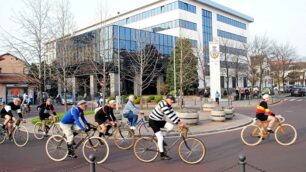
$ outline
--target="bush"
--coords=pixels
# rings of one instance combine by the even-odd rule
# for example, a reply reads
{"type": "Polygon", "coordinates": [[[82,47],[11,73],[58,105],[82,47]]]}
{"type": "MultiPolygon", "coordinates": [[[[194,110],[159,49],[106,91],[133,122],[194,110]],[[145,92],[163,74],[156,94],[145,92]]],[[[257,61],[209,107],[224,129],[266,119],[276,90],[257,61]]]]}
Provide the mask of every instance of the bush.
{"type": "Polygon", "coordinates": [[[155,97],[152,95],[151,95],[147,97],[147,102],[152,102],[150,101],[154,100],[155,97]]]}
{"type": "Polygon", "coordinates": [[[108,97],[106,104],[107,103],[112,100],[115,100],[116,99],[115,96],[112,96],[108,97]]]}
{"type": "Polygon", "coordinates": [[[156,94],[155,99],[157,103],[163,99],[163,96],[161,95],[157,95],[156,94]]]}
{"type": "Polygon", "coordinates": [[[139,96],[138,95],[135,101],[135,104],[140,104],[141,97],[139,96]]]}
{"type": "Polygon", "coordinates": [[[122,102],[123,103],[127,103],[128,101],[128,96],[127,95],[123,95],[121,96],[122,102]]]}
{"type": "Polygon", "coordinates": [[[176,95],[176,92],[177,91],[173,90],[169,92],[169,95],[176,95]]]}

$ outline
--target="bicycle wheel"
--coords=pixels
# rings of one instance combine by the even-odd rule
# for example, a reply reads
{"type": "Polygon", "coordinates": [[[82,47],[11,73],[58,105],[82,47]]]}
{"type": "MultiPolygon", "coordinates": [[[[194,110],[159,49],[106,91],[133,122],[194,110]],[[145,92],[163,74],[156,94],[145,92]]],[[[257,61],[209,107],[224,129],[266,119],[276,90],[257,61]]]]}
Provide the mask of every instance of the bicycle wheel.
{"type": "Polygon", "coordinates": [[[26,128],[27,127],[21,126],[16,126],[13,132],[13,138],[14,142],[18,147],[22,147],[26,145],[28,141],[29,137],[29,134],[26,128]]]}
{"type": "Polygon", "coordinates": [[[153,136],[154,134],[154,133],[151,127],[150,127],[148,122],[143,122],[145,123],[142,123],[138,129],[139,133],[139,136],[153,136]]]}
{"type": "Polygon", "coordinates": [[[59,125],[59,123],[54,123],[52,129],[52,133],[50,134],[55,135],[64,135],[63,131],[62,130],[59,125]]]}
{"type": "Polygon", "coordinates": [[[45,147],[46,153],[49,158],[54,161],[63,161],[68,155],[67,139],[60,135],[52,135],[47,141],[45,147]]]}
{"type": "Polygon", "coordinates": [[[102,163],[106,161],[109,155],[109,146],[105,139],[99,137],[93,136],[85,141],[82,149],[84,158],[89,162],[91,162],[89,158],[89,155],[93,153],[94,155],[95,153],[96,158],[95,162],[98,164],[102,163]]]}
{"type": "Polygon", "coordinates": [[[114,134],[113,137],[115,145],[120,149],[126,150],[131,148],[134,144],[135,140],[135,136],[133,131],[127,128],[117,128],[115,132],[114,130],[114,134]]]}
{"type": "Polygon", "coordinates": [[[262,132],[259,126],[255,125],[250,125],[245,127],[244,127],[241,132],[241,138],[244,143],[249,146],[253,146],[258,145],[261,141],[263,137],[262,132]]]}
{"type": "Polygon", "coordinates": [[[2,127],[4,125],[0,124],[0,144],[1,144],[5,141],[6,137],[6,135],[3,130],[2,127]]]}
{"type": "Polygon", "coordinates": [[[42,123],[41,122],[37,122],[36,124],[35,122],[34,129],[34,134],[35,138],[39,140],[43,139],[45,134],[44,133],[44,132],[41,128],[42,123]]]}
{"type": "Polygon", "coordinates": [[[296,141],[297,137],[297,132],[295,128],[291,125],[289,124],[282,124],[276,128],[275,133],[275,140],[281,145],[285,146],[293,144],[296,141]]]}
{"type": "Polygon", "coordinates": [[[137,140],[136,141],[134,147],[134,154],[138,160],[142,161],[143,162],[150,162],[156,159],[159,153],[157,144],[155,140],[151,137],[142,137],[137,140]]]}
{"type": "Polygon", "coordinates": [[[196,164],[203,160],[206,154],[206,151],[204,143],[200,140],[196,138],[186,138],[185,141],[183,139],[180,143],[178,149],[178,151],[180,159],[186,163],[191,164],[196,164]]]}

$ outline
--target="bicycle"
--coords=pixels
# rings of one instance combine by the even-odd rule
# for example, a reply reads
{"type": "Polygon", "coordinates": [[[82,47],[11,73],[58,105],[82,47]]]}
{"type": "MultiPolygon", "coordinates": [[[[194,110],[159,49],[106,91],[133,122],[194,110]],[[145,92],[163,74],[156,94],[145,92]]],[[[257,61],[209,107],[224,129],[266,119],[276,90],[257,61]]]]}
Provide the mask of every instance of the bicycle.
{"type": "Polygon", "coordinates": [[[45,130],[44,132],[41,128],[42,124],[42,122],[40,121],[35,123],[33,131],[34,135],[36,139],[40,140],[44,138],[44,136],[46,136],[50,130],[52,131],[51,135],[63,135],[63,133],[59,125],[58,121],[58,117],[55,117],[55,120],[53,119],[54,117],[50,120],[51,119],[47,119],[49,120],[48,123],[46,119],[45,130]]]}
{"type": "MultiPolygon", "coordinates": [[[[270,134],[266,129],[267,123],[268,122],[264,121],[257,120],[254,117],[254,122],[250,125],[247,126],[242,129],[241,134],[241,138],[244,143],[249,146],[255,146],[259,144],[263,139],[269,138],[270,134]],[[257,124],[255,124],[256,122],[257,121],[257,124]]],[[[285,118],[280,115],[276,115],[276,123],[273,128],[275,140],[281,145],[286,146],[293,144],[296,141],[297,137],[297,133],[296,129],[292,125],[285,123],[285,118]]]]}
{"type": "MultiPolygon", "coordinates": [[[[168,147],[169,146],[164,146],[165,152],[169,152],[177,143],[179,143],[178,150],[179,156],[182,161],[188,164],[196,164],[200,162],[204,159],[206,153],[206,149],[204,143],[200,140],[196,138],[192,137],[187,137],[188,128],[187,127],[183,127],[178,129],[179,137],[168,147]]],[[[134,154],[139,161],[146,162],[146,163],[151,162],[156,159],[159,153],[158,147],[157,144],[157,140],[155,136],[151,136],[153,137],[141,137],[135,142],[134,149],[134,154]]]]}
{"type": "MultiPolygon", "coordinates": [[[[96,163],[98,164],[102,163],[106,161],[109,155],[109,146],[106,140],[105,139],[100,137],[94,136],[96,129],[97,128],[93,128],[88,132],[87,132],[85,137],[81,137],[80,141],[73,146],[75,150],[82,144],[83,144],[82,149],[82,153],[87,162],[91,162],[89,158],[90,153],[95,153],[96,157],[96,163]]],[[[59,135],[52,135],[47,141],[45,146],[45,150],[47,155],[51,160],[59,162],[64,160],[67,158],[68,154],[67,140],[65,136],[59,135]]],[[[73,134],[77,134],[76,132],[73,134]]]]}
{"type": "MultiPolygon", "coordinates": [[[[140,115],[137,115],[141,118],[137,121],[136,126],[136,130],[138,131],[138,135],[140,136],[147,135],[145,136],[150,136],[154,134],[154,133],[150,126],[149,127],[148,116],[145,116],[144,113],[140,113],[140,115]]],[[[126,124],[128,125],[126,126],[124,127],[129,127],[131,126],[131,122],[128,120],[126,124]]],[[[133,129],[132,131],[134,131],[133,129]]]]}
{"type": "Polygon", "coordinates": [[[4,125],[0,124],[0,144],[1,144],[7,139],[12,138],[16,146],[21,147],[25,146],[27,143],[29,138],[29,134],[27,129],[26,128],[26,127],[20,125],[21,121],[21,119],[17,119],[15,124],[13,120],[8,121],[13,125],[13,129],[11,134],[9,136],[8,132],[9,133],[7,128],[3,130],[2,127],[4,125]]]}

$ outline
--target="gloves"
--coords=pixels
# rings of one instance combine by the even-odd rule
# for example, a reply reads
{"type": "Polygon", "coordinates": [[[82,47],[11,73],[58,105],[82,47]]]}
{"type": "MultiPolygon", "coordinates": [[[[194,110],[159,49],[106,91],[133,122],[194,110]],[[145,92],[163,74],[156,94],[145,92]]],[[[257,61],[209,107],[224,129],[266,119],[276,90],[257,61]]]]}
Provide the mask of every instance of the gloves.
{"type": "Polygon", "coordinates": [[[92,129],[88,128],[84,130],[86,133],[90,131],[92,129]]]}
{"type": "Polygon", "coordinates": [[[87,127],[89,130],[92,129],[92,125],[89,123],[87,123],[87,127]]]}

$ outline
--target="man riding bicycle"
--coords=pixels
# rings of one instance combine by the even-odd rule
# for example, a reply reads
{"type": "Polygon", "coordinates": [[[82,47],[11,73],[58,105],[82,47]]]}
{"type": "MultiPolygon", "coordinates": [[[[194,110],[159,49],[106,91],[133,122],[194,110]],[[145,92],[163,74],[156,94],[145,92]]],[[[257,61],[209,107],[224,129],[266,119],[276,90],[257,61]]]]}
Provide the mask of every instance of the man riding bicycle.
{"type": "Polygon", "coordinates": [[[276,121],[275,114],[270,111],[268,107],[268,103],[267,102],[269,101],[270,97],[268,94],[264,94],[262,97],[263,99],[257,107],[256,112],[256,118],[260,120],[261,121],[267,121],[268,123],[267,132],[274,133],[272,130],[272,127],[275,121],[276,121]],[[264,114],[267,113],[268,115],[264,114]]]}
{"type": "Polygon", "coordinates": [[[44,119],[49,119],[50,121],[53,117],[53,121],[56,122],[56,115],[57,115],[53,105],[52,106],[52,101],[49,97],[44,104],[43,102],[41,105],[37,106],[37,108],[39,112],[39,117],[41,121],[42,125],[41,128],[43,132],[44,130],[45,134],[46,135],[47,135],[46,128],[45,129],[46,124],[46,120],[44,119]],[[53,115],[54,116],[50,116],[49,111],[52,111],[53,115]]]}
{"type": "Polygon", "coordinates": [[[134,95],[130,95],[128,98],[129,100],[125,106],[123,112],[123,117],[127,118],[128,120],[131,124],[131,125],[130,129],[135,130],[136,128],[136,126],[138,118],[139,111],[137,107],[136,107],[134,103],[135,103],[136,97],[134,95]]]}
{"type": "Polygon", "coordinates": [[[12,132],[12,124],[8,122],[11,120],[16,121],[15,116],[14,118],[12,113],[13,109],[18,115],[20,119],[24,119],[23,118],[21,111],[21,107],[20,106],[21,102],[20,98],[14,98],[13,101],[4,106],[1,111],[1,118],[4,118],[4,122],[2,128],[6,132],[5,127],[7,127],[9,135],[10,136],[12,132]]]}
{"type": "Polygon", "coordinates": [[[77,106],[75,106],[68,110],[62,119],[61,118],[60,126],[64,133],[67,139],[68,155],[69,156],[73,158],[76,158],[77,156],[75,154],[73,146],[74,132],[74,131],[79,130],[80,130],[83,132],[88,132],[90,129],[91,128],[89,123],[87,121],[84,116],[84,112],[87,108],[87,102],[84,100],[82,100],[78,102],[77,106]],[[83,123],[88,126],[87,127],[87,128],[81,124],[79,118],[81,118],[83,123]]]}
{"type": "Polygon", "coordinates": [[[160,101],[156,106],[149,116],[149,125],[153,130],[157,138],[158,146],[162,160],[170,160],[171,158],[164,151],[164,146],[166,146],[166,143],[164,142],[164,138],[161,131],[159,130],[162,128],[166,128],[168,132],[169,131],[173,129],[173,124],[170,123],[165,121],[165,117],[167,116],[172,122],[179,125],[179,127],[184,127],[185,125],[176,114],[173,109],[172,106],[175,101],[175,97],[171,95],[168,95],[165,100],[160,101]]]}
{"type": "Polygon", "coordinates": [[[116,103],[115,100],[111,100],[108,105],[106,105],[103,107],[97,108],[95,111],[95,120],[99,125],[101,129],[100,132],[99,136],[100,138],[103,134],[107,136],[111,136],[111,133],[110,135],[109,131],[113,125],[114,128],[117,125],[116,118],[113,113],[113,111],[116,107],[116,103]]]}

